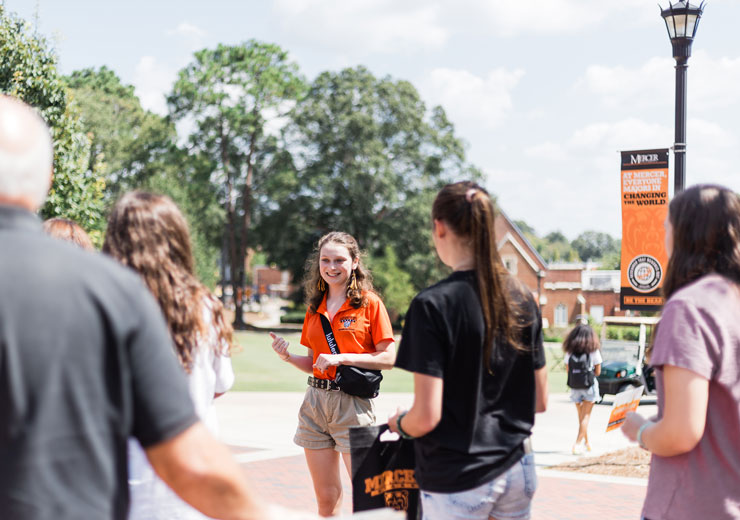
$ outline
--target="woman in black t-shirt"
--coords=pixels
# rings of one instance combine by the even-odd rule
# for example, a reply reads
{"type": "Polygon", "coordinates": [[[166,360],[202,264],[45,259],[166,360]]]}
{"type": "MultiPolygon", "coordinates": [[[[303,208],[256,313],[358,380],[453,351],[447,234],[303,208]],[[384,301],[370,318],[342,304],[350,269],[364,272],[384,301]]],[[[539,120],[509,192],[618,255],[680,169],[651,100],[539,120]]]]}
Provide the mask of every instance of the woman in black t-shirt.
{"type": "Polygon", "coordinates": [[[487,192],[472,181],[446,185],[436,197],[432,211],[434,244],[440,259],[454,271],[449,277],[417,295],[409,307],[396,366],[414,372],[415,399],[412,408],[389,418],[389,427],[404,437],[416,439],[416,477],[421,489],[425,519],[478,518],[529,518],[531,501],[536,483],[533,460],[528,441],[536,412],[545,411],[547,396],[545,363],[539,310],[531,294],[507,274],[498,254],[494,231],[494,206],[487,192]]]}

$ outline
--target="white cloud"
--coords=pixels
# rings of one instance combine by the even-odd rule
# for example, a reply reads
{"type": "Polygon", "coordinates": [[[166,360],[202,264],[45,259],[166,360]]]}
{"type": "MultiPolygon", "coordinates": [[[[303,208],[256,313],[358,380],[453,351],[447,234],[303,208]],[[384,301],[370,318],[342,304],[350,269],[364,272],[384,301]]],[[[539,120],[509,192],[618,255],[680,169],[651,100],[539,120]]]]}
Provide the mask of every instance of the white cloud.
{"type": "Polygon", "coordinates": [[[181,36],[191,38],[202,38],[206,36],[206,31],[200,28],[195,25],[186,21],[180,23],[175,29],[171,29],[167,31],[167,35],[172,36],[181,36]]]}
{"type": "MultiPolygon", "coordinates": [[[[590,0],[470,0],[469,4],[475,9],[484,13],[495,32],[503,36],[514,36],[527,33],[550,34],[570,33],[588,27],[597,25],[620,13],[629,12],[632,23],[645,19],[648,15],[648,6],[644,0],[625,0],[605,2],[590,0]]],[[[649,11],[654,18],[654,8],[651,4],[649,11]]]]}
{"type": "Polygon", "coordinates": [[[440,6],[434,3],[408,2],[402,3],[390,0],[276,0],[274,7],[277,15],[287,32],[333,49],[354,49],[360,51],[394,53],[438,48],[447,42],[449,35],[440,20],[440,6]]]}
{"type": "Polygon", "coordinates": [[[559,167],[515,169],[482,168],[487,177],[487,186],[497,197],[497,201],[510,218],[524,221],[533,227],[540,237],[554,231],[561,231],[571,240],[586,229],[593,229],[610,233],[614,236],[620,236],[618,157],[614,160],[614,168],[609,172],[614,181],[609,183],[609,175],[597,174],[592,171],[559,167]]]}
{"type": "Polygon", "coordinates": [[[188,54],[204,47],[204,42],[208,33],[199,27],[186,21],[183,21],[176,28],[165,31],[167,36],[178,38],[180,42],[187,50],[188,54]]]}
{"type": "Polygon", "coordinates": [[[485,128],[492,128],[501,124],[513,109],[512,92],[524,74],[522,69],[512,70],[501,68],[493,69],[483,78],[466,70],[443,68],[434,69],[423,82],[421,89],[424,93],[424,98],[443,107],[452,121],[463,126],[473,125],[485,128]]]}
{"type": "Polygon", "coordinates": [[[536,157],[553,161],[563,161],[568,159],[568,156],[563,146],[550,141],[545,142],[537,145],[527,147],[524,152],[531,157],[536,157]]]}
{"type": "Polygon", "coordinates": [[[629,118],[612,123],[594,123],[574,132],[565,145],[568,149],[581,155],[585,152],[599,154],[606,150],[609,154],[621,150],[641,149],[654,147],[667,146],[672,142],[673,128],[648,122],[635,118],[629,118]]]}
{"type": "Polygon", "coordinates": [[[160,63],[152,56],[143,56],[136,66],[133,83],[135,87],[136,94],[139,98],[142,105],[145,109],[150,110],[161,115],[167,114],[166,95],[172,87],[176,75],[175,71],[160,63]]]}
{"type": "Polygon", "coordinates": [[[584,88],[600,97],[604,104],[611,107],[617,107],[626,104],[631,107],[656,105],[660,106],[672,103],[674,86],[672,79],[675,62],[671,57],[661,58],[652,58],[640,67],[631,69],[623,66],[610,67],[598,65],[593,65],[588,67],[583,77],[576,82],[576,89],[584,88]]]}
{"type": "MultiPolygon", "coordinates": [[[[498,195],[501,205],[511,218],[525,220],[543,235],[558,228],[571,238],[586,229],[604,230],[615,236],[620,235],[619,176],[619,151],[664,147],[670,147],[673,142],[673,126],[653,123],[636,118],[628,118],[617,121],[591,123],[575,131],[560,142],[548,141],[525,149],[529,171],[506,171],[493,168],[484,168],[488,175],[492,191],[498,195]],[[546,211],[533,211],[532,208],[546,208],[546,211]]],[[[730,130],[712,121],[692,118],[687,121],[688,139],[687,172],[687,185],[702,183],[720,183],[740,192],[740,184],[734,164],[734,150],[740,140],[730,130]]],[[[671,152],[670,168],[672,176],[674,158],[671,152]]]]}
{"type": "Polygon", "coordinates": [[[689,147],[698,149],[717,150],[725,149],[734,147],[737,143],[737,137],[717,123],[696,118],[692,118],[687,121],[687,139],[689,147]]]}
{"type": "MultiPolygon", "coordinates": [[[[651,59],[639,67],[629,68],[622,66],[610,67],[595,65],[588,67],[585,73],[576,83],[576,90],[584,89],[599,96],[604,104],[611,107],[625,105],[635,108],[643,108],[649,106],[672,106],[674,102],[675,83],[674,76],[675,61],[669,57],[651,59]]],[[[736,105],[740,102],[737,92],[737,86],[740,82],[740,58],[714,58],[704,51],[697,51],[689,61],[688,80],[688,97],[692,108],[702,109],[736,105]]]]}

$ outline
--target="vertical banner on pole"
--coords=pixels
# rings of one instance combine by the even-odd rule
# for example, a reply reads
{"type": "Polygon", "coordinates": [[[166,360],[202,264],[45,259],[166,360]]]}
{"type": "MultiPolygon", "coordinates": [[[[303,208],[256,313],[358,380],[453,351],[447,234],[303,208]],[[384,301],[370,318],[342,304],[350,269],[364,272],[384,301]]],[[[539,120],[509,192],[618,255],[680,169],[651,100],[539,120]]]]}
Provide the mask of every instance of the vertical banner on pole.
{"type": "Polygon", "coordinates": [[[622,238],[621,261],[621,287],[620,306],[622,310],[641,310],[650,311],[657,310],[664,304],[660,292],[667,264],[667,256],[664,243],[664,221],[668,211],[668,149],[621,151],[622,238]]]}

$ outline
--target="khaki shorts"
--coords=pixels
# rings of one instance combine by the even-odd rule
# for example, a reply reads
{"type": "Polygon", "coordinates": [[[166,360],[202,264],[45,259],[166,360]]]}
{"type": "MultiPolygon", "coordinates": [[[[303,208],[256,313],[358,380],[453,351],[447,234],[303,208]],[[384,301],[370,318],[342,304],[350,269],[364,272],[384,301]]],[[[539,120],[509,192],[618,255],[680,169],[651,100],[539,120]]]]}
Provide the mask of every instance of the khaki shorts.
{"type": "Polygon", "coordinates": [[[343,453],[350,453],[349,428],[353,426],[367,426],[375,423],[375,408],[372,399],[368,399],[352,396],[338,390],[327,390],[308,387],[299,412],[299,422],[294,441],[297,445],[309,449],[321,449],[332,448],[336,451],[343,453]]]}

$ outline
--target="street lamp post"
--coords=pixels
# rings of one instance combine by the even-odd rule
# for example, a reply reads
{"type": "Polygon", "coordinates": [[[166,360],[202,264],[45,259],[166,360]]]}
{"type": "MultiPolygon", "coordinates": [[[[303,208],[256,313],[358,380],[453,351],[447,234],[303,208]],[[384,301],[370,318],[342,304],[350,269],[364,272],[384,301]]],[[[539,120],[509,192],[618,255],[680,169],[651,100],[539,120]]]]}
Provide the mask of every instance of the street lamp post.
{"type": "Polygon", "coordinates": [[[698,6],[691,4],[688,0],[684,0],[671,4],[669,0],[669,7],[660,11],[666,25],[673,50],[673,56],[676,61],[675,129],[674,156],[675,169],[674,182],[674,196],[684,190],[685,183],[686,151],[686,116],[687,94],[686,96],[688,59],[691,55],[691,48],[701,15],[703,11],[704,1],[698,6]]]}

